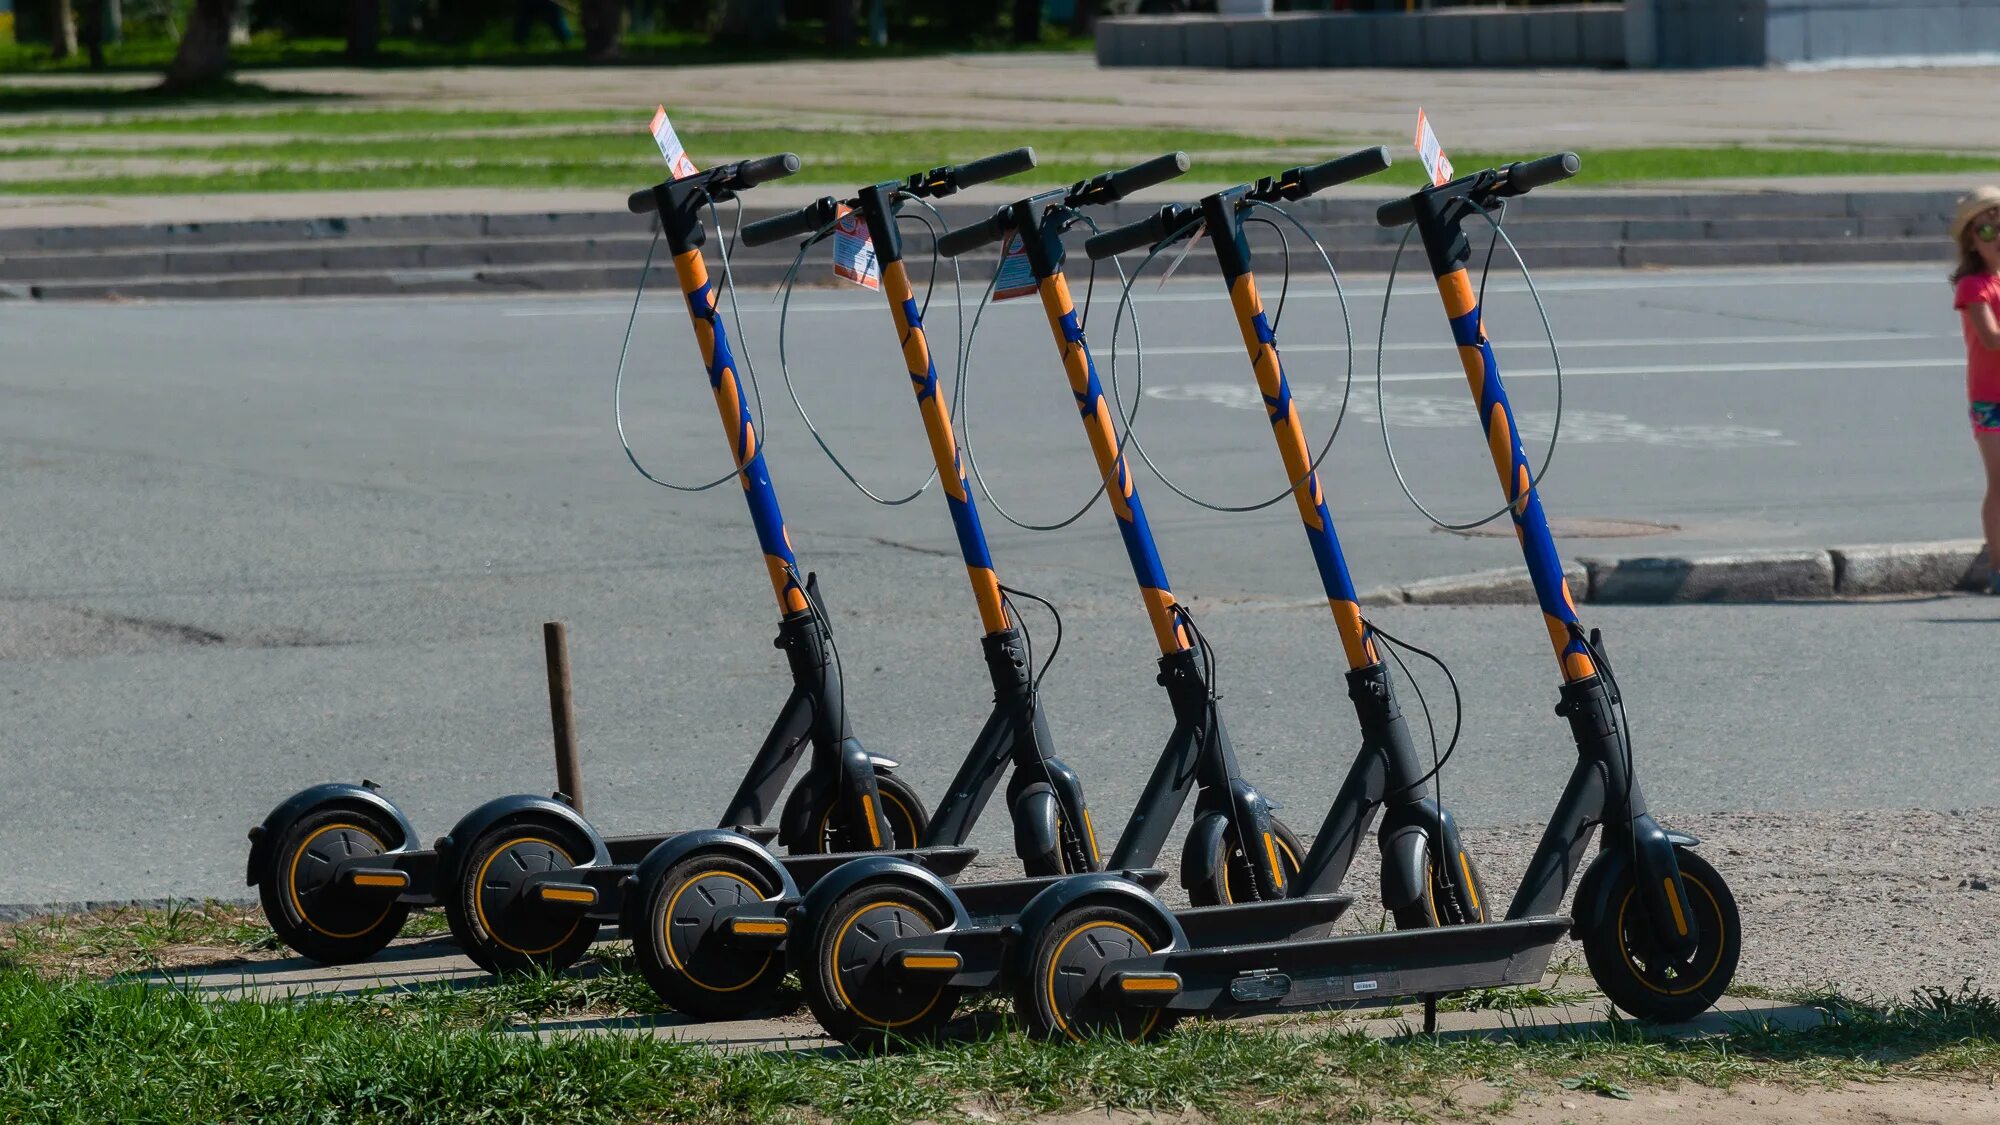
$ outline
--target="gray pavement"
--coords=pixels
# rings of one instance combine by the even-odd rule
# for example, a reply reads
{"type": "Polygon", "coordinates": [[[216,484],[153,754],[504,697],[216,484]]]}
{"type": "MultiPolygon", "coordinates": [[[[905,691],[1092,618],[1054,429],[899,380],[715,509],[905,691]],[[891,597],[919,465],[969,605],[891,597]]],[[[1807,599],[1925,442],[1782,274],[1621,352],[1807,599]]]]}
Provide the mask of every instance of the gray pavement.
{"type": "MultiPolygon", "coordinates": [[[[732,488],[686,497],[644,484],[622,460],[609,425],[609,384],[624,316],[604,299],[0,307],[8,411],[0,420],[0,515],[14,548],[0,558],[0,683],[14,720],[0,826],[0,902],[241,894],[242,831],[287,791],[324,778],[377,778],[431,836],[486,795],[550,787],[538,621],[569,619],[591,812],[611,832],[706,823],[783,692],[769,593],[732,488]]],[[[1949,538],[1971,530],[1978,496],[1947,299],[1936,270],[1857,268],[1773,273],[1568,274],[1540,279],[1573,376],[1547,503],[1578,532],[1678,528],[1635,540],[1569,539],[1571,555],[1949,538]]],[[[1623,676],[1654,803],[1665,811],[2000,806],[1989,746],[2000,705],[1979,674],[2000,611],[1978,599],[1593,611],[1623,676]]],[[[824,572],[861,734],[935,794],[976,728],[987,700],[971,611],[940,500],[876,510],[830,473],[782,396],[768,295],[746,294],[746,341],[765,366],[765,434],[801,561],[824,572]]],[[[1343,769],[1351,734],[1329,626],[1289,504],[1230,518],[1192,508],[1142,476],[1170,573],[1222,653],[1221,688],[1249,772],[1311,824],[1343,769]]],[[[1059,737],[1109,823],[1119,822],[1168,723],[1110,517],[1099,510],[1062,534],[1028,536],[987,515],[1002,576],[1061,604],[1067,630],[1048,702],[1059,737]]],[[[1569,763],[1544,636],[1530,610],[1399,606],[1381,610],[1383,625],[1450,658],[1465,690],[1469,735],[1447,779],[1467,821],[1508,826],[1543,816],[1569,763]]],[[[1224,306],[1208,284],[1173,282],[1141,306],[1150,354],[1140,432],[1164,467],[1235,503],[1282,485],[1224,306]]],[[[1088,492],[1092,476],[1038,311],[1018,302],[990,312],[976,348],[971,431],[995,489],[1025,517],[1052,519],[1088,492]]],[[[927,461],[877,296],[834,290],[801,295],[788,346],[814,417],[866,481],[886,489],[916,481],[927,461]]],[[[1394,301],[1385,401],[1407,474],[1451,518],[1479,515],[1497,490],[1430,296],[1394,301]]],[[[1509,564],[1511,542],[1430,532],[1397,493],[1373,429],[1373,387],[1358,387],[1326,482],[1362,586],[1509,564]]],[[[726,466],[681,314],[666,297],[640,317],[627,420],[643,460],[684,479],[726,466]]],[[[1319,286],[1302,281],[1280,329],[1309,428],[1325,433],[1341,335],[1319,286]]],[[[1523,295],[1495,280],[1492,318],[1529,436],[1545,440],[1554,391],[1523,295]]],[[[1357,336],[1372,341],[1380,279],[1353,282],[1357,336]]],[[[1109,376],[1109,308],[1094,335],[1109,376]]],[[[974,842],[1005,847],[997,820],[974,842]]]]}

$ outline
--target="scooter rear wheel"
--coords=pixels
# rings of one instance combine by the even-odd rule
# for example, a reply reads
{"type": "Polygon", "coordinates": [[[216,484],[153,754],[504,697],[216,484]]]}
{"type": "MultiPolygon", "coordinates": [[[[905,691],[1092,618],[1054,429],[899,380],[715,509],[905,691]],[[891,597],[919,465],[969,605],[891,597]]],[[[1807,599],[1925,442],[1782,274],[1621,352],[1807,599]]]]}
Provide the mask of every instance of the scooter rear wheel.
{"type": "MultiPolygon", "coordinates": [[[[878,770],[875,775],[877,793],[882,803],[882,812],[889,825],[891,840],[884,845],[885,849],[902,850],[918,847],[928,826],[928,815],[921,798],[912,787],[898,776],[885,770],[878,770]]],[[[812,854],[825,854],[874,850],[868,842],[850,843],[848,830],[837,821],[835,800],[829,797],[813,812],[812,854]]]]}
{"type": "Polygon", "coordinates": [[[820,1024],[833,1036],[861,1051],[877,1051],[906,1041],[919,1042],[933,1038],[954,1015],[959,992],[937,975],[913,973],[890,963],[882,946],[890,940],[933,933],[949,924],[953,914],[948,905],[935,900],[935,893],[900,881],[864,882],[839,898],[814,924],[808,958],[801,958],[801,976],[808,1005],[820,1024]]]}
{"type": "Polygon", "coordinates": [[[574,839],[572,832],[534,821],[514,821],[497,826],[467,844],[457,886],[451,888],[445,903],[450,928],[462,951],[477,964],[495,974],[538,970],[556,972],[576,962],[594,941],[600,924],[577,910],[550,905],[528,896],[526,882],[529,875],[573,869],[589,859],[592,849],[587,841],[574,839]]]}
{"type": "Polygon", "coordinates": [[[304,957],[326,964],[350,964],[372,957],[398,935],[411,910],[392,895],[362,892],[339,884],[333,874],[338,861],[361,855],[379,855],[400,844],[400,828],[385,817],[342,806],[311,813],[295,821],[276,845],[269,871],[259,885],[260,902],[266,917],[281,940],[304,957]]]}
{"type": "Polygon", "coordinates": [[[1680,960],[1662,948],[1641,897],[1633,865],[1624,865],[1610,887],[1605,911],[1580,934],[1593,979],[1616,1006],[1641,1019],[1673,1023],[1693,1018],[1713,1006],[1733,978],[1741,952],[1742,934],[1737,905],[1722,875],[1696,853],[1680,848],[1675,854],[1692,909],[1689,921],[1700,935],[1693,956],[1680,960]]]}
{"type": "Polygon", "coordinates": [[[1154,952],[1169,943],[1170,936],[1162,932],[1157,921],[1115,904],[1087,903],[1060,914],[1034,936],[1027,976],[1015,985],[1015,1009],[1025,1029],[1039,1038],[1082,1040],[1103,1034],[1138,1042],[1160,1037],[1178,1021],[1178,1014],[1165,1009],[1121,1005],[1108,993],[1109,976],[1122,961],[1154,952]]]}
{"type": "MultiPolygon", "coordinates": [[[[1209,869],[1223,872],[1222,879],[1213,879],[1188,889],[1192,904],[1199,907],[1258,901],[1255,879],[1245,855],[1231,832],[1224,832],[1220,845],[1220,853],[1209,869]]],[[[1276,816],[1271,815],[1273,842],[1283,871],[1287,893],[1296,887],[1306,849],[1292,829],[1276,816]]]]}
{"type": "Polygon", "coordinates": [[[731,855],[697,852],[669,868],[660,879],[639,891],[627,914],[625,930],[633,943],[635,962],[658,996],[680,1013],[706,1019],[720,1019],[764,1012],[776,1006],[785,974],[785,958],[776,950],[748,950],[733,942],[716,921],[724,908],[771,898],[781,890],[765,871],[731,855]]]}

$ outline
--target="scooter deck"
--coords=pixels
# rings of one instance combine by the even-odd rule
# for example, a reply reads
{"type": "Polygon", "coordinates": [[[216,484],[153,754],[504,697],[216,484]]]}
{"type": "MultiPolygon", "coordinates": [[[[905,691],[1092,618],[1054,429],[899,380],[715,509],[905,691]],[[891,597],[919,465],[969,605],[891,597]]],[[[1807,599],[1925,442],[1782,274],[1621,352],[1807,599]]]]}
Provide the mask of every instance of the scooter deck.
{"type": "Polygon", "coordinates": [[[1353,902],[1353,895],[1336,893],[1296,898],[1194,908],[1174,913],[1192,949],[1217,948],[1284,941],[1297,941],[1324,938],[1353,902]]]}
{"type": "Polygon", "coordinates": [[[1557,944],[1573,923],[1568,916],[1545,916],[1501,922],[1342,936],[1310,941],[1282,941],[1178,950],[1117,964],[1117,972],[1177,974],[1181,990],[1162,1006],[1173,1010],[1222,1016],[1239,1016],[1287,1010],[1367,1006],[1415,996],[1538,983],[1557,944]]]}
{"type": "MultiPolygon", "coordinates": [[[[1051,875],[990,882],[962,884],[954,887],[954,892],[965,911],[978,924],[994,921],[1010,921],[1040,892],[1071,877],[1066,875],[1051,875]]],[[[1149,891],[1155,890],[1165,882],[1166,871],[1155,868],[1141,868],[1107,872],[1121,876],[1149,891]]]]}

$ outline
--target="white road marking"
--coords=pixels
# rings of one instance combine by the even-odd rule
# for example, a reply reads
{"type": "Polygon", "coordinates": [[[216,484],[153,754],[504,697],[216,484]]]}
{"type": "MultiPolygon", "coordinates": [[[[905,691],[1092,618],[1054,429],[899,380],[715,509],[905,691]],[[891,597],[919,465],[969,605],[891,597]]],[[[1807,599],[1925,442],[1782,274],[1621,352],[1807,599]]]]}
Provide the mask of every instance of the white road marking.
{"type": "MultiPolygon", "coordinates": [[[[1731,424],[1651,425],[1618,413],[1569,408],[1562,413],[1561,440],[1583,444],[1626,443],[1685,449],[1728,449],[1797,445],[1779,430],[1731,424]]],[[[1383,396],[1390,425],[1423,428],[1463,427],[1474,424],[1476,413],[1462,396],[1398,395],[1383,396]]],[[[1248,382],[1224,383],[1219,382],[1155,386],[1146,389],[1147,397],[1163,401],[1204,402],[1236,409],[1264,411],[1263,395],[1248,382]]],[[[1515,420],[1524,441],[1546,441],[1554,433],[1555,415],[1553,411],[1516,411],[1515,420]]],[[[1293,397],[1302,409],[1330,413],[1341,405],[1339,387],[1294,388],[1293,397]]],[[[1347,402],[1347,422],[1376,423],[1380,418],[1373,394],[1355,393],[1347,402]]]]}
{"type": "MultiPolygon", "coordinates": [[[[1835,333],[1583,340],[1564,339],[1559,342],[1564,351],[1595,348],[1690,347],[1738,345],[1751,346],[1959,340],[1958,333],[1857,332],[1835,333]]],[[[1147,346],[1147,356],[1242,355],[1245,351],[1241,344],[1220,345],[1147,346]]],[[[1347,345],[1336,343],[1279,343],[1280,354],[1342,352],[1347,345]]],[[[1417,342],[1393,342],[1380,349],[1387,352],[1449,349],[1448,340],[1417,342]]],[[[1495,346],[1547,350],[1546,343],[1499,344],[1495,346]]],[[[1373,354],[1376,346],[1357,342],[1353,350],[1358,354],[1373,354]]]]}

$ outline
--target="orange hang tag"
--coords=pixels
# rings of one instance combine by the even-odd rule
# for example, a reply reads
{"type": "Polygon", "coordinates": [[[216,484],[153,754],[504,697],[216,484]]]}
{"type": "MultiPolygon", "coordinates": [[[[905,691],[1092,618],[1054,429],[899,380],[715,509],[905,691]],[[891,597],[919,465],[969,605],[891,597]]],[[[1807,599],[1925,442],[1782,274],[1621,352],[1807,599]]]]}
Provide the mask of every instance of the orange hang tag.
{"type": "Polygon", "coordinates": [[[858,211],[843,206],[833,227],[832,236],[833,272],[839,277],[872,290],[880,290],[880,266],[871,237],[858,211]]]}
{"type": "Polygon", "coordinates": [[[1446,184],[1454,177],[1453,167],[1431,126],[1424,111],[1420,108],[1414,144],[1422,162],[1434,186],[1446,184]]]}
{"type": "Polygon", "coordinates": [[[699,170],[684,149],[662,105],[657,108],[648,128],[659,148],[673,178],[678,179],[693,175],[699,170]]]}

